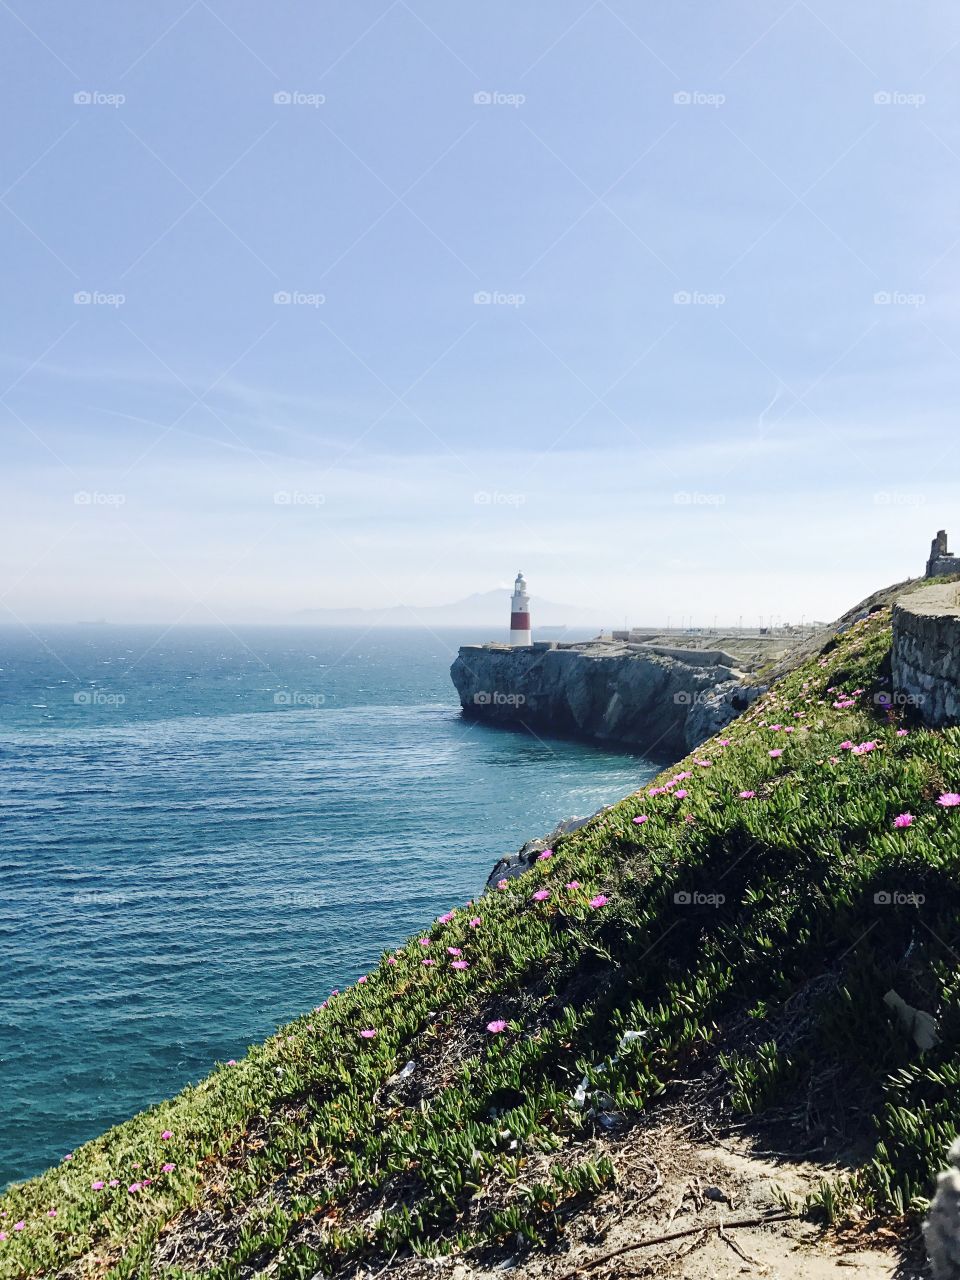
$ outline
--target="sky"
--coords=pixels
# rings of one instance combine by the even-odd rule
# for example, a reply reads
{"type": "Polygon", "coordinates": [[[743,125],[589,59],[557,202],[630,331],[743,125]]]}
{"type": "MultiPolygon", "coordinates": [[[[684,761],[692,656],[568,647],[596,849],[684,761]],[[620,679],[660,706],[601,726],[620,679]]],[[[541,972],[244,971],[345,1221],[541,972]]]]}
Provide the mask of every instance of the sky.
{"type": "Polygon", "coordinates": [[[151,3],[0,0],[4,129],[0,208],[6,298],[0,313],[0,621],[231,622],[293,619],[301,609],[439,604],[528,577],[535,616],[537,596],[595,609],[601,623],[833,617],[875,588],[921,572],[936,529],[960,530],[958,395],[960,391],[960,9],[899,0],[690,2],[353,0],[348,4],[155,0],[151,3]]]}

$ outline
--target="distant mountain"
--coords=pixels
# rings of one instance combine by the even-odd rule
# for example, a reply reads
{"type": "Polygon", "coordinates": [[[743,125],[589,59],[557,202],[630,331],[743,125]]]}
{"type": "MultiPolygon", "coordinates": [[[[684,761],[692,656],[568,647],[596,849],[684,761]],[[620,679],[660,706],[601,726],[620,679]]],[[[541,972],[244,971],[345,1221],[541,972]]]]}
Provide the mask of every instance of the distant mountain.
{"type": "MultiPolygon", "coordinates": [[[[497,588],[486,592],[476,593],[454,602],[439,605],[414,607],[402,605],[381,608],[315,608],[298,611],[293,617],[294,621],[305,623],[339,625],[456,625],[491,626],[506,632],[509,626],[511,592],[510,588],[497,588]]],[[[534,597],[530,603],[534,633],[540,627],[568,627],[601,629],[602,618],[592,609],[555,603],[534,597]]]]}

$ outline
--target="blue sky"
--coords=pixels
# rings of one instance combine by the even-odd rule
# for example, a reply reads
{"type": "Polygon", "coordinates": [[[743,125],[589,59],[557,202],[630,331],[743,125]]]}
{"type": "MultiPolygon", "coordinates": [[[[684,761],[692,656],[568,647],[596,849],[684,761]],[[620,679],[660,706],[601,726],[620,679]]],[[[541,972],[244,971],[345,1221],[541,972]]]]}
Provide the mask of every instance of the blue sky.
{"type": "Polygon", "coordinates": [[[960,527],[956,409],[959,384],[960,11],[945,3],[628,3],[622,0],[460,6],[433,0],[356,0],[348,5],[160,0],[149,6],[2,3],[4,119],[1,220],[6,287],[1,344],[0,618],[222,621],[283,617],[316,605],[432,604],[507,582],[522,564],[533,594],[595,607],[605,622],[760,614],[830,617],[873,588],[920,571],[934,530],[960,527]]]}

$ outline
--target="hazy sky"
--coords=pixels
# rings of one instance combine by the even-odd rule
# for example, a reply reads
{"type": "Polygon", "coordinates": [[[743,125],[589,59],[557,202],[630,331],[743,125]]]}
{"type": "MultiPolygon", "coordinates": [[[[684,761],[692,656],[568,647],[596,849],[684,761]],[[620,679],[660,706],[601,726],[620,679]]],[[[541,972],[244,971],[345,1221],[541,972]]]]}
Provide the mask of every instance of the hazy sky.
{"type": "Polygon", "coordinates": [[[960,387],[960,10],[950,3],[754,0],[736,2],[356,0],[332,3],[2,0],[4,137],[0,213],[5,281],[0,363],[2,429],[0,619],[241,620],[323,605],[435,604],[508,582],[522,566],[534,596],[595,606],[606,622],[760,613],[831,617],[871,589],[921,570],[933,532],[944,524],[960,540],[957,404],[960,387]]]}

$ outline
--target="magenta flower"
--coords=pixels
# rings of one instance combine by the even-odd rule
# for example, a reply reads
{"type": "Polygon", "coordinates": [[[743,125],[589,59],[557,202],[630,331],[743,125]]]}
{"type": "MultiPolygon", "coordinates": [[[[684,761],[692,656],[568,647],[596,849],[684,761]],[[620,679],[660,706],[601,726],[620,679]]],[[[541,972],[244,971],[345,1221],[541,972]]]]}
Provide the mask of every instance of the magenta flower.
{"type": "Polygon", "coordinates": [[[777,758],[783,755],[783,749],[771,749],[768,754],[772,758],[777,758]]]}
{"type": "Polygon", "coordinates": [[[438,922],[444,924],[449,923],[454,918],[455,912],[452,910],[438,917],[438,922]]]}
{"type": "Polygon", "coordinates": [[[427,958],[422,961],[422,966],[433,966],[435,963],[435,961],[431,959],[427,958]]]}
{"type": "Polygon", "coordinates": [[[913,815],[908,812],[897,815],[893,821],[894,828],[906,828],[911,826],[915,820],[913,815]]]}
{"type": "Polygon", "coordinates": [[[469,968],[469,963],[463,960],[456,960],[451,963],[451,968],[459,971],[465,970],[469,968]]]}
{"type": "Polygon", "coordinates": [[[693,776],[692,772],[688,771],[684,771],[677,774],[675,780],[680,781],[688,779],[693,776]]]}
{"type": "Polygon", "coordinates": [[[739,793],[739,798],[744,799],[750,799],[755,798],[756,792],[752,790],[741,790],[739,793]]]}
{"type": "Polygon", "coordinates": [[[0,1241],[5,1241],[8,1237],[7,1238],[7,1233],[3,1231],[0,1231],[0,1241]]]}
{"type": "Polygon", "coordinates": [[[91,1188],[97,1190],[101,1189],[105,1186],[103,1180],[95,1180],[91,1182],[91,1188]]]}
{"type": "Polygon", "coordinates": [[[421,947],[429,947],[431,944],[431,940],[425,937],[418,940],[421,947]]]}
{"type": "Polygon", "coordinates": [[[377,1033],[376,1029],[369,1028],[367,1029],[362,1029],[359,1033],[360,1037],[366,1039],[372,1039],[376,1037],[377,1033]]]}
{"type": "Polygon", "coordinates": [[[664,787],[657,787],[649,789],[648,794],[649,796],[653,797],[663,793],[667,789],[664,787]]]}
{"type": "Polygon", "coordinates": [[[633,822],[636,824],[641,825],[647,822],[649,819],[648,815],[643,814],[633,818],[633,822]]]}
{"type": "Polygon", "coordinates": [[[937,804],[943,807],[955,807],[960,806],[960,794],[947,792],[941,795],[937,800],[937,804]]]}
{"type": "Polygon", "coordinates": [[[109,1186],[114,1187],[119,1186],[119,1179],[114,1178],[109,1181],[109,1186]]]}
{"type": "Polygon", "coordinates": [[[142,1188],[142,1183],[138,1182],[134,1182],[128,1186],[128,1192],[132,1194],[139,1192],[142,1188]]]}
{"type": "Polygon", "coordinates": [[[847,740],[840,744],[838,750],[853,750],[854,746],[853,741],[847,740]]]}
{"type": "Polygon", "coordinates": [[[550,891],[546,889],[542,889],[532,894],[532,900],[538,902],[544,901],[550,897],[550,891]]]}
{"type": "Polygon", "coordinates": [[[565,887],[569,890],[573,891],[577,890],[581,888],[581,883],[577,880],[572,880],[569,882],[567,882],[565,887]]]}
{"type": "Polygon", "coordinates": [[[229,1059],[231,1060],[228,1060],[226,1065],[236,1065],[237,1060],[233,1059],[229,1059]]]}
{"type": "Polygon", "coordinates": [[[502,879],[497,883],[497,887],[500,891],[506,889],[508,885],[508,881],[506,879],[502,879]]]}
{"type": "Polygon", "coordinates": [[[22,1220],[14,1224],[13,1229],[18,1232],[24,1230],[26,1225],[24,1220],[22,1220]]]}
{"type": "Polygon", "coordinates": [[[722,739],[718,741],[718,746],[724,747],[729,746],[731,741],[730,739],[722,739]]]}
{"type": "Polygon", "coordinates": [[[679,789],[674,793],[677,798],[683,799],[687,797],[689,793],[686,789],[679,789]]]}
{"type": "Polygon", "coordinates": [[[396,957],[391,955],[387,959],[387,963],[391,965],[396,965],[397,961],[396,957]]]}
{"type": "Polygon", "coordinates": [[[358,979],[358,984],[365,984],[368,980],[366,974],[358,979]]]}
{"type": "Polygon", "coordinates": [[[462,955],[462,949],[455,947],[451,946],[446,948],[447,953],[453,956],[458,957],[462,955]]]}
{"type": "Polygon", "coordinates": [[[589,901],[589,906],[593,909],[598,909],[607,905],[609,900],[604,894],[599,894],[589,901]]]}
{"type": "Polygon", "coordinates": [[[162,1140],[166,1141],[173,1137],[172,1132],[168,1130],[164,1130],[160,1136],[162,1140]]]}
{"type": "Polygon", "coordinates": [[[166,1173],[172,1172],[176,1167],[174,1163],[170,1162],[165,1162],[161,1167],[161,1172],[166,1173]]]}
{"type": "Polygon", "coordinates": [[[907,729],[901,728],[896,731],[896,736],[900,737],[907,736],[909,731],[907,729]]]}
{"type": "Polygon", "coordinates": [[[486,1028],[489,1033],[494,1034],[502,1033],[507,1027],[507,1022],[503,1020],[495,1020],[488,1023],[486,1028]]]}
{"type": "Polygon", "coordinates": [[[551,859],[553,855],[553,851],[549,848],[539,852],[537,859],[539,861],[545,861],[551,859]]]}
{"type": "Polygon", "coordinates": [[[473,917],[468,923],[470,928],[475,929],[481,925],[482,921],[481,917],[473,917]]]}
{"type": "Polygon", "coordinates": [[[47,1216],[52,1218],[57,1216],[57,1209],[54,1208],[47,1211],[47,1216]]]}

